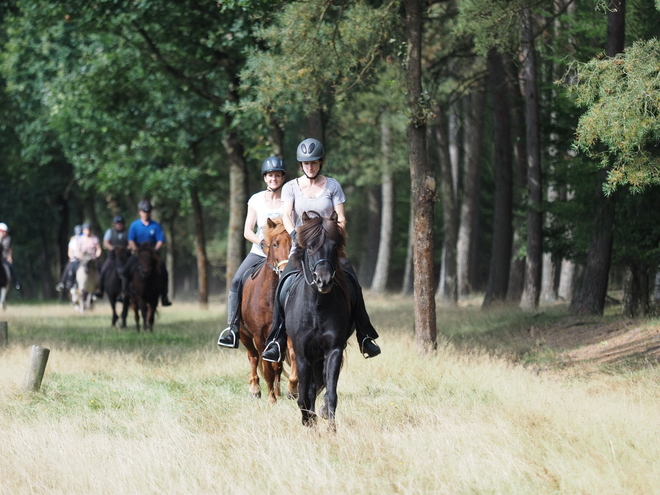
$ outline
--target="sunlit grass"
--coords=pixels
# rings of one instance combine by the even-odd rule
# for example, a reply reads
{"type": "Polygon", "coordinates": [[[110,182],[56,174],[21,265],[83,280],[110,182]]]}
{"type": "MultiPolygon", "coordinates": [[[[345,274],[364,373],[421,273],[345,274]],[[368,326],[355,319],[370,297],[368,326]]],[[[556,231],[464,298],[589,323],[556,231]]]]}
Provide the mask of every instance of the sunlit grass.
{"type": "Polygon", "coordinates": [[[412,299],[399,296],[369,297],[367,302],[384,354],[374,359],[362,360],[351,338],[339,383],[338,434],[330,435],[323,420],[316,429],[303,428],[296,403],[284,399],[274,405],[248,398],[248,366],[244,350],[218,349],[214,342],[226,318],[224,306],[216,303],[206,311],[193,304],[162,309],[152,335],[110,329],[107,309],[99,305],[93,315],[80,316],[64,305],[11,307],[0,318],[9,322],[10,344],[0,355],[0,493],[542,493],[656,493],[660,474],[660,419],[656,409],[660,400],[660,374],[655,367],[585,375],[555,371],[538,374],[508,360],[468,346],[470,335],[478,343],[501,341],[532,319],[554,318],[552,311],[536,317],[508,311],[483,312],[478,308],[438,308],[439,350],[434,355],[418,356],[413,339],[412,299]],[[25,393],[21,388],[32,344],[44,345],[52,350],[40,393],[25,393]]]}

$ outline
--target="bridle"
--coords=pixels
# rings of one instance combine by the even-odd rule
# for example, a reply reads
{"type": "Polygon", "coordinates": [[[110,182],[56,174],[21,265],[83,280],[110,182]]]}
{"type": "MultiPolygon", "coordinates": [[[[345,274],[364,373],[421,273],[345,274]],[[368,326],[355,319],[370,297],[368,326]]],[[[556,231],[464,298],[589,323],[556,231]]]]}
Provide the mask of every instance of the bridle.
{"type": "MultiPolygon", "coordinates": [[[[289,260],[286,257],[286,259],[279,261],[274,264],[267,262],[266,263],[267,266],[280,277],[283,271],[289,260]]],[[[271,246],[272,245],[268,245],[268,249],[270,250],[271,246]]]]}
{"type": "Polygon", "coordinates": [[[322,263],[328,263],[332,269],[332,273],[331,280],[335,280],[336,271],[336,267],[334,263],[330,260],[326,258],[322,258],[319,260],[312,266],[309,259],[309,249],[306,247],[304,255],[304,263],[302,263],[302,270],[304,278],[307,284],[311,286],[316,285],[318,278],[316,274],[316,270],[318,266],[322,263]],[[305,268],[309,271],[309,276],[305,268]]]}
{"type": "Polygon", "coordinates": [[[274,265],[270,263],[267,263],[267,266],[276,273],[278,277],[280,277],[284,269],[285,268],[281,268],[287,264],[289,260],[287,259],[278,262],[274,265]]]}

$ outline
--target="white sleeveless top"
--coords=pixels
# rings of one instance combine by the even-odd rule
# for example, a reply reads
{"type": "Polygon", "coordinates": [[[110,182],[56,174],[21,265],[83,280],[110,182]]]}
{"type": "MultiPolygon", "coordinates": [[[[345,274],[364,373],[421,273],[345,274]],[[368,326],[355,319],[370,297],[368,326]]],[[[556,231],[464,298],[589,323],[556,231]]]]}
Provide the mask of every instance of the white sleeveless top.
{"type": "MultiPolygon", "coordinates": [[[[248,204],[257,212],[257,229],[256,234],[260,240],[264,239],[264,232],[267,224],[267,220],[282,216],[283,204],[281,201],[279,207],[275,209],[269,208],[266,204],[266,191],[262,191],[255,194],[249,199],[248,204]]],[[[266,255],[258,244],[253,244],[250,253],[258,255],[262,257],[266,257],[266,255]]]]}

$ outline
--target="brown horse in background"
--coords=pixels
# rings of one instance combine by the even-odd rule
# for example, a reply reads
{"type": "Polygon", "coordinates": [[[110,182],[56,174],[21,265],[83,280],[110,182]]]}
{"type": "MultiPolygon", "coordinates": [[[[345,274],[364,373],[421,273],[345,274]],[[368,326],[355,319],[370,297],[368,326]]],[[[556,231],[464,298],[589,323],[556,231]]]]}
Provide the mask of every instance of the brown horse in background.
{"type": "Polygon", "coordinates": [[[140,314],[141,314],[145,330],[153,332],[153,328],[155,316],[159,299],[161,295],[161,285],[160,258],[153,247],[148,243],[143,243],[138,248],[136,253],[137,263],[132,273],[127,274],[132,284],[130,292],[131,306],[134,312],[137,331],[140,332],[140,314]]]}
{"type": "MultiPolygon", "coordinates": [[[[287,262],[292,244],[291,238],[285,229],[280,218],[274,220],[268,219],[265,231],[265,240],[268,247],[266,260],[264,265],[260,265],[244,284],[241,307],[240,340],[246,348],[251,367],[250,386],[250,394],[254,397],[261,397],[258,372],[259,367],[268,385],[268,400],[272,403],[276,402],[280,395],[280,380],[283,369],[283,363],[265,362],[261,360],[261,355],[265,348],[266,340],[271,328],[275,292],[279,279],[280,274],[287,262]]],[[[294,399],[297,395],[297,376],[295,362],[295,358],[292,359],[287,396],[294,399]]]]}

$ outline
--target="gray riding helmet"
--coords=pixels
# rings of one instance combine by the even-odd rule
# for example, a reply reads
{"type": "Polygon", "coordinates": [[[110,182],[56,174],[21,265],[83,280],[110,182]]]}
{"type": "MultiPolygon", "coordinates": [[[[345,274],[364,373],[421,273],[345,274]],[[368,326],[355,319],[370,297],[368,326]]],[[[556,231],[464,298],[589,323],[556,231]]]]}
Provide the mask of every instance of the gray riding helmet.
{"type": "Polygon", "coordinates": [[[307,138],[300,143],[297,148],[297,162],[306,162],[310,161],[321,160],[325,155],[324,148],[321,142],[316,139],[312,138],[307,138]]]}
{"type": "Polygon", "coordinates": [[[276,156],[271,156],[264,160],[261,165],[261,170],[262,176],[270,172],[281,172],[286,175],[286,171],[284,167],[283,162],[281,158],[276,156]]]}

